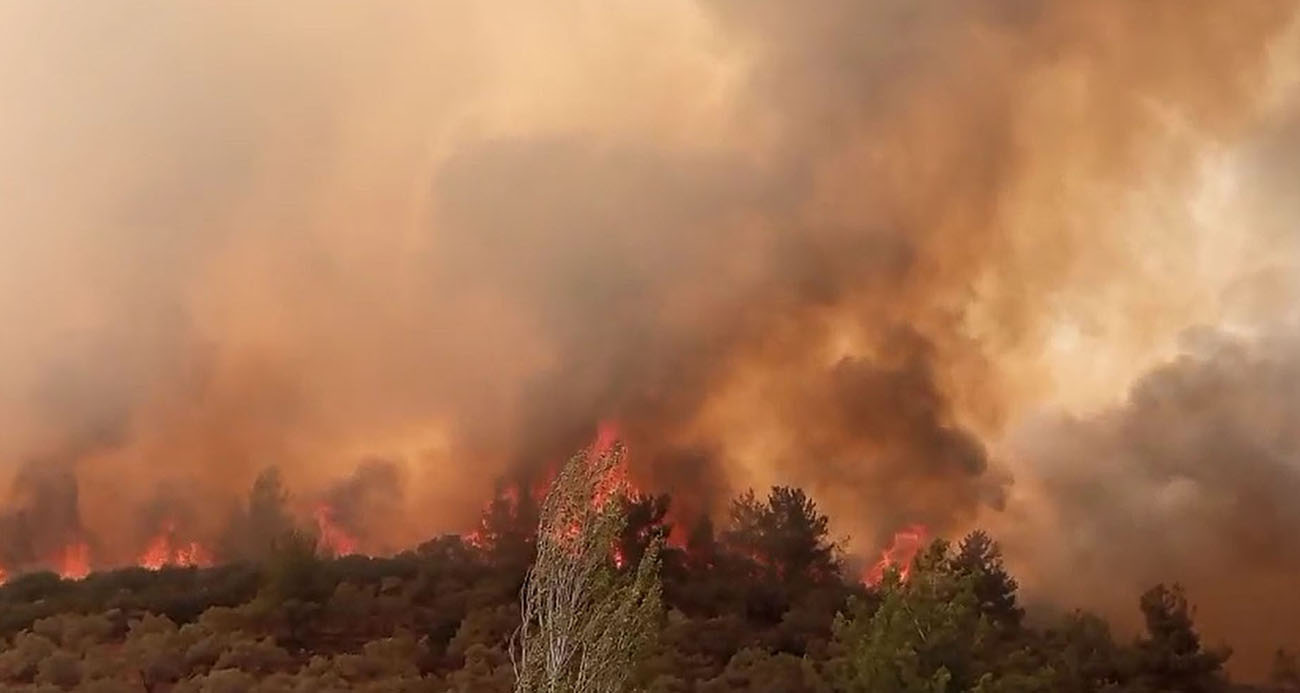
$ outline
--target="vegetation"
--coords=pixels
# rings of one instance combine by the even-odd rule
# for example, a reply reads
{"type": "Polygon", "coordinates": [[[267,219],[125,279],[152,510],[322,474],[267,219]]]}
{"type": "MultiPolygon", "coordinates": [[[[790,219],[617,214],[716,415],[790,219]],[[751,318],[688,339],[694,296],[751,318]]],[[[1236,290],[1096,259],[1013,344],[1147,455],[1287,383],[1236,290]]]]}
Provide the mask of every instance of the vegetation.
{"type": "Polygon", "coordinates": [[[659,555],[660,537],[654,537],[629,576],[620,576],[616,566],[625,561],[618,544],[626,524],[624,508],[610,488],[621,467],[621,447],[595,456],[579,455],[568,462],[553,483],[544,504],[537,535],[537,556],[527,579],[522,598],[522,621],[511,652],[516,678],[515,690],[521,693],[616,693],[625,689],[636,663],[653,638],[660,610],[659,555]]]}
{"type": "MultiPolygon", "coordinates": [[[[322,558],[310,536],[288,530],[263,546],[260,561],[205,569],[121,570],[70,581],[48,574],[25,574],[0,587],[0,689],[7,691],[189,692],[426,691],[474,692],[643,690],[655,693],[771,691],[807,692],[1152,693],[1230,690],[1222,672],[1228,653],[1203,646],[1186,596],[1178,586],[1156,586],[1139,600],[1147,632],[1131,642],[1115,637],[1102,619],[1080,612],[1043,624],[1026,617],[994,540],[978,532],[953,545],[937,540],[920,553],[905,580],[893,569],[872,589],[846,574],[840,549],[828,538],[828,520],[802,491],[784,488],[738,498],[717,529],[707,519],[684,531],[685,546],[666,546],[668,498],[612,495],[602,481],[618,461],[616,455],[566,467],[540,511],[504,490],[473,540],[448,535],[391,558],[322,558]]],[[[283,524],[275,505],[283,493],[269,476],[250,504],[263,526],[283,524]]],[[[1279,652],[1271,690],[1300,690],[1294,654],[1279,652]]]]}

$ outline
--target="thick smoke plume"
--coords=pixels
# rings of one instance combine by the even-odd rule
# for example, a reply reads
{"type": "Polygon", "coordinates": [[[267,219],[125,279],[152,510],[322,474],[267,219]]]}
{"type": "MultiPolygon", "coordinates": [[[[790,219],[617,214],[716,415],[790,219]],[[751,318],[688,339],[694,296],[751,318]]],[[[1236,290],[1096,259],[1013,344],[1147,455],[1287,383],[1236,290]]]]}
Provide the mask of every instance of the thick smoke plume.
{"type": "Polygon", "coordinates": [[[1300,604],[1288,588],[1300,573],[1300,507],[1294,502],[1300,492],[1300,340],[1295,333],[1248,342],[1216,333],[1190,335],[1187,353],[1141,377],[1123,404],[1087,418],[1054,417],[1025,428],[1023,454],[1036,462],[1033,490],[1051,501],[1024,524],[1003,534],[1027,556],[1026,573],[1045,589],[1070,587],[1072,603],[1123,614],[1124,601],[1143,586],[1171,580],[1181,580],[1201,602],[1200,619],[1212,633],[1231,633],[1242,664],[1262,671],[1272,648],[1295,640],[1300,604]]]}
{"type": "MultiPolygon", "coordinates": [[[[1044,428],[1043,457],[1080,460],[1066,480],[1003,439],[1041,409],[1061,406],[1090,422],[1192,326],[1233,320],[1272,326],[1294,296],[1295,230],[1272,215],[1295,201],[1294,182],[1265,143],[1296,142],[1297,3],[1292,0],[917,1],[634,0],[473,3],[301,2],[260,6],[15,3],[0,10],[0,422],[0,488],[14,489],[0,514],[0,562],[38,560],[37,516],[71,532],[91,526],[97,563],[131,562],[157,523],[179,522],[187,536],[241,545],[229,519],[255,515],[248,490],[267,467],[282,469],[290,507],[321,516],[376,552],[473,524],[499,476],[535,476],[588,441],[601,420],[619,423],[639,485],[673,493],[677,513],[707,513],[739,488],[781,483],[804,486],[859,545],[874,551],[893,530],[919,522],[942,534],[1007,517],[1083,514],[1105,527],[1116,508],[1087,498],[1133,492],[1130,478],[1058,440],[1141,459],[1143,436],[1044,428]]],[[[1195,465],[1196,505],[1204,485],[1232,476],[1219,456],[1173,460],[1173,447],[1158,465],[1195,465]]],[[[1239,575],[1254,568],[1177,552],[1197,570],[1239,575]]],[[[1248,388],[1222,406],[1285,406],[1248,388]]],[[[1244,509],[1215,528],[1252,525],[1244,509]]],[[[1274,534],[1251,534],[1262,556],[1274,534]]]]}

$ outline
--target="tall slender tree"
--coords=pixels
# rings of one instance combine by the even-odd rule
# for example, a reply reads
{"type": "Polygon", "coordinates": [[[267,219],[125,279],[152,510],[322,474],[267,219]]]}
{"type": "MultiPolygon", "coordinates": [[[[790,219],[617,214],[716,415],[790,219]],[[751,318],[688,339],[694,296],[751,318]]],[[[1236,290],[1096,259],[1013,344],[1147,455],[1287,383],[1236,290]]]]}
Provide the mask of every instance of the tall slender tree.
{"type": "Polygon", "coordinates": [[[1161,583],[1144,593],[1140,600],[1140,607],[1145,618],[1147,633],[1137,644],[1139,669],[1138,678],[1147,690],[1163,693],[1214,693],[1228,689],[1223,667],[1230,654],[1230,650],[1204,649],[1199,633],[1194,628],[1192,608],[1181,585],[1168,586],[1161,583]]]}
{"type": "Polygon", "coordinates": [[[515,672],[517,693],[617,693],[627,687],[634,665],[654,639],[660,615],[660,539],[653,539],[634,570],[618,571],[613,554],[625,525],[622,476],[623,450],[617,444],[607,452],[576,455],[564,465],[543,503],[537,538],[537,555],[521,595],[521,626],[512,639],[511,656],[515,672]]]}

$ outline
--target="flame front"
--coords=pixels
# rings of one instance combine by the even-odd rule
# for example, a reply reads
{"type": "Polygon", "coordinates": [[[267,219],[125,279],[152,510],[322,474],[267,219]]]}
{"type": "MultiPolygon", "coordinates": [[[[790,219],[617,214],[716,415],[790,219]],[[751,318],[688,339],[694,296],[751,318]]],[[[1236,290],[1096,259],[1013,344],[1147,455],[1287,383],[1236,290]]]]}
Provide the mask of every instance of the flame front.
{"type": "Polygon", "coordinates": [[[160,533],[151,539],[146,548],[137,561],[140,566],[152,570],[159,570],[167,566],[182,567],[204,567],[212,564],[211,554],[203,545],[196,541],[181,542],[177,540],[174,523],[168,522],[160,533]]]}
{"type": "Polygon", "coordinates": [[[75,541],[63,547],[53,562],[57,572],[63,579],[81,579],[90,573],[90,547],[83,541],[75,541]]]}
{"type": "Polygon", "coordinates": [[[335,556],[355,555],[358,551],[358,540],[335,522],[335,509],[327,504],[321,504],[316,507],[314,514],[321,546],[327,552],[335,556]]]}
{"type": "Polygon", "coordinates": [[[924,545],[929,533],[924,525],[917,524],[896,531],[889,547],[882,551],[881,558],[867,572],[863,580],[867,585],[877,585],[881,583],[887,570],[892,567],[898,569],[900,580],[906,581],[910,574],[914,559],[924,545]]]}

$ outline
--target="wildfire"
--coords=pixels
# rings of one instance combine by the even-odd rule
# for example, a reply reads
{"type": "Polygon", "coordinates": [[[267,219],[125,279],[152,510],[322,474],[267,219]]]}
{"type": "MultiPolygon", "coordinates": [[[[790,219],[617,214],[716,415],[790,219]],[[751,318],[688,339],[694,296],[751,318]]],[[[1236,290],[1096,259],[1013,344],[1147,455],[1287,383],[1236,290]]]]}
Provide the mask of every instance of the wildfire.
{"type": "Polygon", "coordinates": [[[90,573],[90,548],[84,541],[76,541],[63,547],[52,562],[55,567],[55,571],[64,579],[81,579],[90,573]]]}
{"type": "MultiPolygon", "coordinates": [[[[621,459],[617,465],[612,467],[596,482],[593,500],[593,507],[599,509],[612,499],[634,492],[628,477],[626,459],[621,459]]],[[[620,433],[617,424],[611,421],[603,421],[598,425],[596,437],[590,448],[589,459],[596,459],[611,453],[618,442],[620,433]]]]}
{"type": "MultiPolygon", "coordinates": [[[[495,497],[487,503],[482,513],[479,527],[464,535],[465,542],[476,548],[485,549],[491,543],[493,532],[488,526],[488,518],[498,503],[503,503],[511,516],[518,518],[521,500],[524,490],[519,486],[512,485],[501,489],[495,497]]],[[[592,509],[600,509],[612,498],[635,492],[628,478],[625,463],[620,463],[596,481],[592,504],[592,509]]],[[[599,421],[594,439],[586,449],[587,461],[595,460],[611,452],[619,441],[620,433],[618,425],[611,420],[599,421]]],[[[540,508],[560,471],[560,464],[552,464],[533,480],[527,489],[528,497],[540,508]]],[[[561,533],[563,538],[576,538],[580,533],[580,528],[575,525],[561,533]]]]}
{"type": "Polygon", "coordinates": [[[616,422],[609,420],[603,420],[597,426],[597,430],[595,439],[590,449],[592,454],[595,456],[603,455],[611,451],[620,438],[619,426],[616,422]]]}
{"type": "Polygon", "coordinates": [[[169,521],[158,535],[151,539],[147,547],[138,560],[139,566],[152,570],[158,570],[168,566],[186,567],[211,565],[212,561],[210,553],[198,541],[180,542],[176,540],[174,523],[169,521]]]}
{"type": "Polygon", "coordinates": [[[607,503],[624,495],[631,495],[634,491],[628,479],[625,464],[621,463],[616,467],[612,468],[603,476],[597,480],[592,500],[592,508],[597,509],[603,508],[607,503]]]}
{"type": "Polygon", "coordinates": [[[322,503],[315,508],[314,515],[321,545],[331,554],[335,556],[344,556],[358,553],[358,542],[353,536],[337,524],[335,520],[335,511],[330,505],[322,503]]]}
{"type": "Polygon", "coordinates": [[[898,569],[900,579],[904,581],[908,579],[914,559],[925,543],[928,537],[928,530],[924,525],[916,524],[897,531],[889,547],[882,551],[881,558],[867,571],[863,581],[868,585],[876,585],[881,582],[887,569],[894,566],[898,569]]]}

